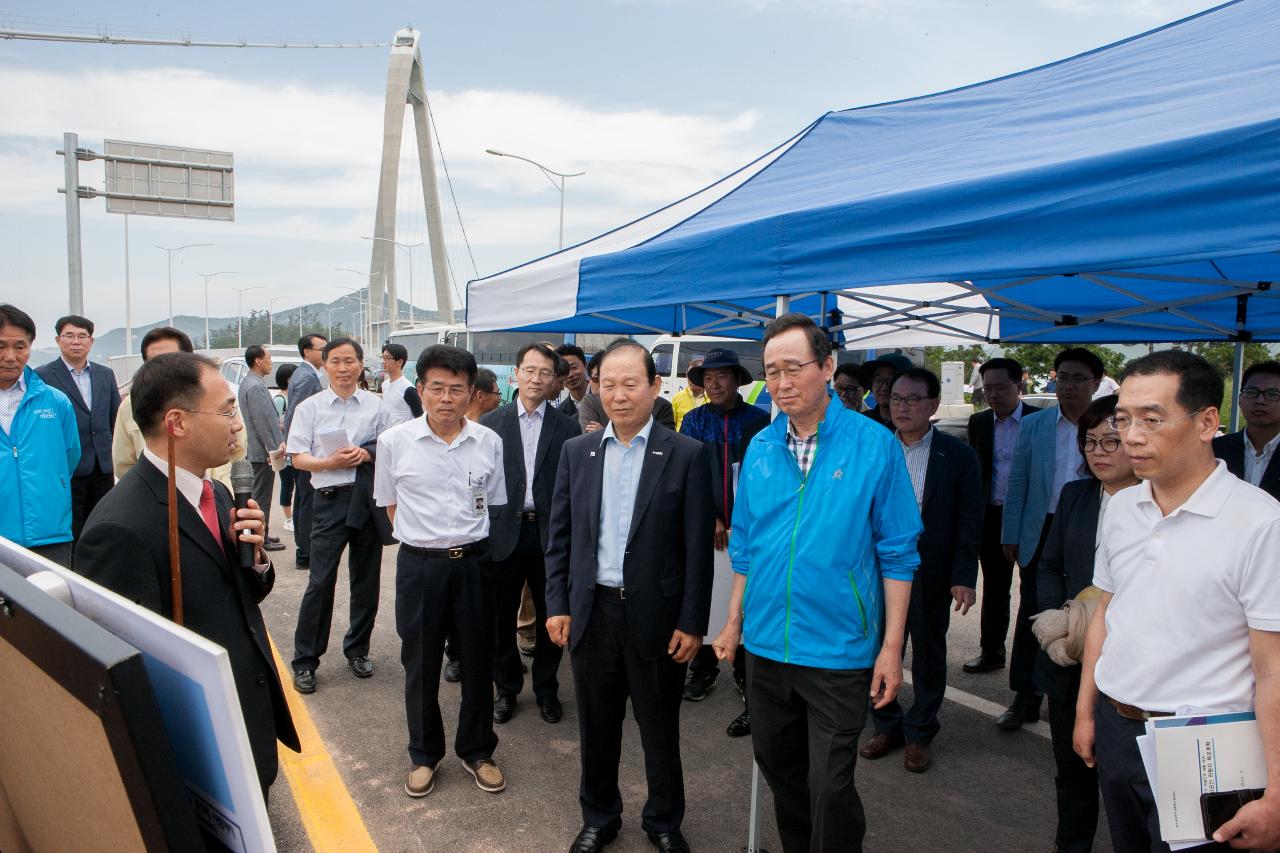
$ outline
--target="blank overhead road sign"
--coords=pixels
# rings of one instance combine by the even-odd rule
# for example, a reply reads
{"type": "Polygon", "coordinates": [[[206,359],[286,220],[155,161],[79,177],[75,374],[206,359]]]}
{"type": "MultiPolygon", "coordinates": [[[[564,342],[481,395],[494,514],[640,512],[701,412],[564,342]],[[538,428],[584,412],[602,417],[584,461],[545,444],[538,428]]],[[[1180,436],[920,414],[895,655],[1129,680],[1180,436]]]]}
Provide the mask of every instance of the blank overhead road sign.
{"type": "Polygon", "coordinates": [[[106,191],[98,194],[106,197],[106,211],[119,213],[232,221],[234,216],[233,154],[227,152],[112,140],[106,140],[103,158],[106,162],[106,191]]]}

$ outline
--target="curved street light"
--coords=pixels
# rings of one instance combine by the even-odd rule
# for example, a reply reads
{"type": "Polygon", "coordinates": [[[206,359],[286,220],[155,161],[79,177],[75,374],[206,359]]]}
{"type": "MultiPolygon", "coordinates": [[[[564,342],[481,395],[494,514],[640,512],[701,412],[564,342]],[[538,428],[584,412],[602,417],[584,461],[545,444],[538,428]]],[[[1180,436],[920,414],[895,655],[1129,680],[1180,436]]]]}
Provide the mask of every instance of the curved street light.
{"type": "Polygon", "coordinates": [[[566,178],[585,175],[585,171],[570,173],[559,172],[529,158],[519,155],[492,149],[486,149],[485,153],[499,157],[506,157],[521,160],[537,167],[560,192],[559,249],[564,249],[564,209],[565,187],[564,183],[566,178]]]}
{"type": "MultiPolygon", "coordinates": [[[[391,243],[399,248],[406,250],[409,257],[409,284],[410,288],[409,311],[409,325],[414,326],[414,296],[413,273],[413,249],[423,246],[423,242],[409,244],[399,242],[390,238],[373,236],[362,236],[361,239],[373,241],[383,241],[391,243]]],[[[398,322],[398,304],[395,313],[398,322]]]]}
{"type": "Polygon", "coordinates": [[[209,311],[208,302],[208,291],[209,279],[224,274],[239,274],[235,271],[220,271],[213,273],[196,273],[204,279],[204,318],[205,324],[204,349],[209,351],[210,345],[209,311]]]}
{"type": "Polygon", "coordinates": [[[173,327],[174,321],[172,287],[172,256],[187,248],[198,247],[210,247],[216,245],[211,243],[197,243],[195,244],[187,244],[173,248],[156,245],[156,247],[166,252],[167,256],[168,280],[169,326],[173,327]]]}

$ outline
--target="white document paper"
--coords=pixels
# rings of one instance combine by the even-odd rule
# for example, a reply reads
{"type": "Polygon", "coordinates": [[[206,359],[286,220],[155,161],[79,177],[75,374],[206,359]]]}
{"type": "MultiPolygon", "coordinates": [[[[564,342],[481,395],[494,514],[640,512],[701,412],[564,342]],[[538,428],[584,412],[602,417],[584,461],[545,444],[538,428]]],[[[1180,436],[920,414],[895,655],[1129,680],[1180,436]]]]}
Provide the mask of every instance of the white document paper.
{"type": "Polygon", "coordinates": [[[321,451],[320,458],[326,458],[352,443],[346,429],[333,429],[318,433],[316,437],[321,451]]]}
{"type": "Polygon", "coordinates": [[[1168,841],[1205,841],[1200,796],[1205,793],[1266,787],[1266,764],[1254,712],[1156,718],[1147,726],[1154,743],[1156,774],[1152,784],[1158,808],[1162,839],[1168,841]]]}
{"type": "MultiPolygon", "coordinates": [[[[1148,734],[1135,739],[1147,774],[1153,790],[1158,790],[1158,776],[1156,763],[1154,735],[1148,734]]],[[[1202,845],[1208,840],[1203,838],[1198,840],[1166,842],[1172,851],[1177,851],[1202,845]]],[[[1148,723],[1148,732],[1151,728],[1150,723],[1148,723]]]]}

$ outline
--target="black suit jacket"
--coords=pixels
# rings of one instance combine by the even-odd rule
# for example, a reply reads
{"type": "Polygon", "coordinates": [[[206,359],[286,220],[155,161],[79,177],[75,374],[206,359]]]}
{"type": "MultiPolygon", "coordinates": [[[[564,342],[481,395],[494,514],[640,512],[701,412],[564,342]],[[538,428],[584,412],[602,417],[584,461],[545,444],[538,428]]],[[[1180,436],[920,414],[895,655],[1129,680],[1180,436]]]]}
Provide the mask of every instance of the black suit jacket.
{"type": "MultiPolygon", "coordinates": [[[[1213,441],[1214,456],[1225,461],[1229,471],[1240,479],[1244,479],[1244,463],[1247,438],[1243,429],[1237,432],[1217,437],[1213,441]]],[[[1272,457],[1260,483],[1259,487],[1280,501],[1280,452],[1272,457]]]]}
{"type": "Polygon", "coordinates": [[[103,365],[91,362],[87,363],[90,379],[92,406],[87,406],[74,379],[62,359],[58,358],[36,369],[37,374],[47,383],[61,391],[71,400],[76,415],[82,456],[72,476],[83,476],[93,473],[95,469],[108,473],[112,472],[112,435],[121,398],[113,371],[103,365]]]}
{"type": "MultiPolygon", "coordinates": [[[[497,432],[502,441],[507,503],[490,509],[489,553],[493,560],[506,560],[519,543],[526,488],[526,469],[519,418],[521,403],[518,398],[482,416],[480,424],[497,432]]],[[[539,527],[541,549],[546,550],[549,520],[556,473],[563,445],[569,439],[582,434],[577,418],[564,414],[549,403],[544,407],[543,420],[535,455],[532,494],[539,527]]]]}
{"type": "MultiPolygon", "coordinates": [[[[702,638],[707,632],[712,585],[714,514],[706,446],[654,422],[638,484],[623,566],[626,614],[630,641],[642,657],[653,660],[664,654],[675,629],[702,638]]],[[[571,615],[570,650],[584,637],[593,608],[596,578],[604,457],[601,433],[592,433],[568,440],[561,454],[552,502],[546,558],[546,599],[548,616],[571,615]]]]}
{"type": "MultiPolygon", "coordinates": [[[[260,576],[253,569],[240,569],[229,524],[231,497],[223,485],[213,482],[224,547],[218,546],[196,509],[178,495],[185,627],[226,648],[260,780],[264,788],[270,785],[277,771],[276,739],[297,752],[301,747],[278,677],[258,603],[270,592],[275,580],[273,569],[260,576]]],[[[74,569],[80,574],[165,617],[172,615],[167,518],[167,477],[149,461],[143,458],[106,494],[88,517],[74,556],[74,569]]]]}
{"type": "MultiPolygon", "coordinates": [[[[971,415],[968,424],[968,443],[976,452],[978,457],[982,490],[981,494],[983,507],[990,503],[991,482],[993,473],[994,439],[994,426],[995,416],[993,411],[989,408],[971,415]]],[[[1022,418],[1041,408],[1020,401],[1022,418]]]]}
{"type": "Polygon", "coordinates": [[[921,583],[947,594],[952,586],[976,587],[982,510],[978,460],[974,451],[959,439],[934,429],[924,486],[921,513],[924,529],[918,540],[921,563],[918,576],[921,583]]]}
{"type": "MultiPolygon", "coordinates": [[[[1067,483],[1061,492],[1052,524],[1037,565],[1037,612],[1059,608],[1092,584],[1101,501],[1101,485],[1091,477],[1067,483]]],[[[1035,676],[1042,689],[1057,698],[1069,698],[1079,688],[1080,666],[1062,667],[1054,664],[1042,650],[1038,656],[1035,676]]]]}

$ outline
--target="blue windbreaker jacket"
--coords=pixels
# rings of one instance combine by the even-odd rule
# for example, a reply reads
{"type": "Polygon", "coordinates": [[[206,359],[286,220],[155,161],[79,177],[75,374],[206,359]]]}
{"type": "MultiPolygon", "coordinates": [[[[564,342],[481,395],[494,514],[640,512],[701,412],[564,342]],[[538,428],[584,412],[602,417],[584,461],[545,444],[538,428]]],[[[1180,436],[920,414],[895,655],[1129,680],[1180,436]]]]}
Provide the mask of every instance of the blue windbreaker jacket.
{"type": "Polygon", "coordinates": [[[71,401],[58,389],[49,386],[29,367],[25,367],[23,377],[26,389],[8,433],[0,431],[0,535],[27,548],[72,540],[70,478],[82,455],[76,418],[71,401]]]}
{"type": "Polygon", "coordinates": [[[917,542],[922,526],[907,468],[893,433],[833,398],[818,429],[817,446],[807,479],[802,480],[798,464],[786,444],[787,416],[781,416],[751,441],[739,479],[729,549],[734,571],[748,576],[743,597],[743,641],[748,651],[776,661],[825,669],[859,669],[872,667],[880,647],[884,611],[882,578],[911,581],[919,563],[917,542]]]}

